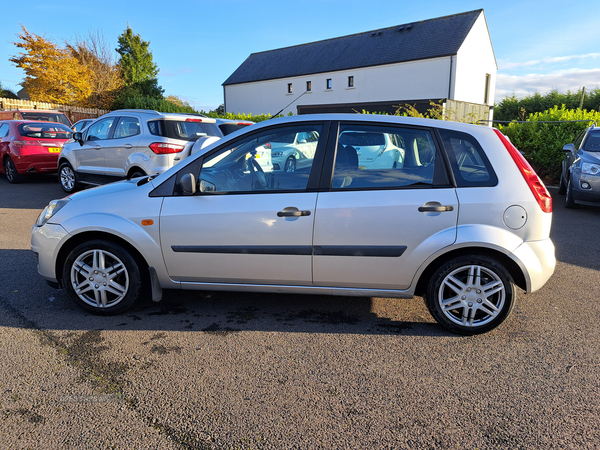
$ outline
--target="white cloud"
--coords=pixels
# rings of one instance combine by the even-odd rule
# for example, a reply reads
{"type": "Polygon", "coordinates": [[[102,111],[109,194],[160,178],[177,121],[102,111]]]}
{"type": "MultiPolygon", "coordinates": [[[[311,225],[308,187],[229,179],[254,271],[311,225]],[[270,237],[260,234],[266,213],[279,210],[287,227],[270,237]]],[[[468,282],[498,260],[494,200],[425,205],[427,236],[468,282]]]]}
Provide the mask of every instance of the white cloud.
{"type": "Polygon", "coordinates": [[[560,63],[576,59],[580,60],[593,59],[600,57],[600,53],[590,53],[586,54],[552,57],[550,57],[539,60],[534,60],[522,62],[499,62],[499,70],[505,70],[522,67],[526,67],[544,64],[553,64],[560,63]]]}
{"type": "Polygon", "coordinates": [[[523,75],[510,75],[498,73],[496,81],[496,102],[500,102],[505,97],[514,94],[518,97],[526,96],[537,92],[541,94],[547,93],[553,90],[564,93],[568,90],[572,91],[576,91],[584,87],[589,91],[600,87],[600,68],[596,69],[576,69],[572,69],[555,71],[547,74],[534,73],[523,75]]]}

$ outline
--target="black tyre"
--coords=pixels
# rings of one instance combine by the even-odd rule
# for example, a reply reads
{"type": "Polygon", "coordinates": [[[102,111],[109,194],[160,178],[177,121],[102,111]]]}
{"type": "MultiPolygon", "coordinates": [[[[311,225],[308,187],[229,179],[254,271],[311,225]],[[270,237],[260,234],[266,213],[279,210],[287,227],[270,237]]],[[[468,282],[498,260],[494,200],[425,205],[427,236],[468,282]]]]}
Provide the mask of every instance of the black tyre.
{"type": "Polygon", "coordinates": [[[456,257],[444,264],[436,270],[427,289],[426,302],[429,310],[438,323],[449,330],[460,334],[469,335],[484,333],[500,325],[508,316],[513,309],[516,298],[515,284],[510,274],[500,262],[488,256],[474,254],[456,257]]]}
{"type": "Polygon", "coordinates": [[[558,194],[563,195],[565,195],[567,190],[566,184],[564,179],[562,175],[561,175],[559,184],[558,193],[558,194]]]}
{"type": "Polygon", "coordinates": [[[292,156],[291,156],[287,158],[287,159],[284,166],[284,171],[287,172],[295,172],[296,168],[296,159],[292,156]]]}
{"type": "Polygon", "coordinates": [[[65,262],[63,270],[63,284],[76,303],[85,310],[95,314],[104,315],[112,315],[122,312],[131,306],[141,295],[143,284],[139,265],[133,256],[120,246],[111,242],[102,240],[93,240],[78,246],[72,250],[65,262]]]}
{"type": "Polygon", "coordinates": [[[4,168],[7,179],[10,183],[20,183],[23,179],[23,175],[19,174],[14,163],[10,157],[6,157],[4,161],[4,168]]]}
{"type": "Polygon", "coordinates": [[[573,197],[573,189],[571,181],[569,177],[567,184],[565,200],[565,207],[569,209],[572,209],[577,207],[577,205],[574,200],[573,197]]]}
{"type": "Polygon", "coordinates": [[[58,173],[59,182],[63,190],[68,193],[72,193],[79,189],[80,185],[79,185],[77,173],[73,169],[71,165],[67,162],[60,165],[58,173]]]}
{"type": "Polygon", "coordinates": [[[129,179],[132,179],[141,177],[145,177],[146,175],[143,171],[139,170],[137,170],[129,176],[129,179]]]}

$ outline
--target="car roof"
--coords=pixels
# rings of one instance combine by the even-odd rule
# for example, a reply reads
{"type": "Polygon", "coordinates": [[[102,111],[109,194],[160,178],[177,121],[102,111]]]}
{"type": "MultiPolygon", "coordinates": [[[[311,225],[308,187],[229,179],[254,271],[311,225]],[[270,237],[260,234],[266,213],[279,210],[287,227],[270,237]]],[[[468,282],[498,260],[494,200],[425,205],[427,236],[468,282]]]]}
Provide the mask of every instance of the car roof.
{"type": "Polygon", "coordinates": [[[149,115],[158,118],[176,119],[181,120],[188,118],[201,118],[202,122],[209,123],[216,123],[216,119],[205,117],[207,116],[197,113],[171,113],[161,112],[153,110],[137,109],[121,109],[119,110],[115,110],[110,112],[105,115],[106,116],[122,115],[124,113],[129,113],[149,115]]]}

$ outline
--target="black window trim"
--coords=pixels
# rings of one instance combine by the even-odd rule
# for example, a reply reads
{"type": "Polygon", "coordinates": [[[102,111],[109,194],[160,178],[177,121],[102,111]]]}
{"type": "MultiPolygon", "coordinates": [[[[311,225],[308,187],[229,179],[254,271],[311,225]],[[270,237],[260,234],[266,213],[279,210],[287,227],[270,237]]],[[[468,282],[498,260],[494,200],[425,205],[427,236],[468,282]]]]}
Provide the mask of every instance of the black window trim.
{"type": "MultiPolygon", "coordinates": [[[[93,123],[97,123],[103,120],[113,118],[113,126],[119,120],[121,116],[108,116],[110,117],[100,118],[96,121],[93,123]]],[[[108,134],[106,139],[98,139],[101,141],[109,140],[113,138],[114,132],[116,127],[113,127],[111,124],[111,128],[109,134],[108,134]]],[[[85,136],[84,140],[88,142],[88,137],[91,126],[85,129],[85,136]]],[[[92,141],[96,143],[96,140],[92,141]]]]}

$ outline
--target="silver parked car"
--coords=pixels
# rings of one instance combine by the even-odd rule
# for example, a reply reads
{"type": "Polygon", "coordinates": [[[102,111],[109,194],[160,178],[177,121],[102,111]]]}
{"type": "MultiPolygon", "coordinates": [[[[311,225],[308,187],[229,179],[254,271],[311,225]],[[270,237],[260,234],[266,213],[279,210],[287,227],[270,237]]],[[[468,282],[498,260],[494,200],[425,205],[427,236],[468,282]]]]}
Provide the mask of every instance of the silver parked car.
{"type": "Polygon", "coordinates": [[[58,160],[59,181],[64,191],[70,194],[83,186],[95,186],[115,181],[162,173],[190,155],[192,146],[198,138],[208,136],[222,137],[223,133],[216,124],[216,120],[198,114],[162,113],[156,111],[131,109],[112,111],[86,126],[83,131],[74,133],[72,140],[63,147],[58,160]]]}
{"type": "Polygon", "coordinates": [[[497,130],[482,126],[391,116],[329,114],[280,118],[260,123],[213,143],[160,175],[125,181],[78,193],[48,204],[32,229],[32,249],[38,258],[39,273],[53,286],[64,286],[77,304],[89,312],[112,315],[123,311],[145,294],[159,301],[164,289],[227,290],[408,298],[423,294],[434,319],[450,330],[468,335],[489,331],[503,322],[515,305],[518,287],[530,293],[541,288],[553,273],[555,264],[554,247],[549,237],[553,203],[544,185],[514,146],[497,130]],[[310,164],[296,170],[264,172],[255,157],[257,147],[300,133],[318,134],[318,142],[310,164]],[[395,167],[359,169],[357,150],[338,139],[344,133],[382,133],[403,144],[403,163],[395,167]]]}
{"type": "Polygon", "coordinates": [[[565,207],[574,208],[579,204],[600,206],[600,128],[593,126],[582,131],[573,142],[564,146],[563,150],[565,154],[562,165],[559,189],[559,194],[566,194],[565,201],[565,207]]]}

